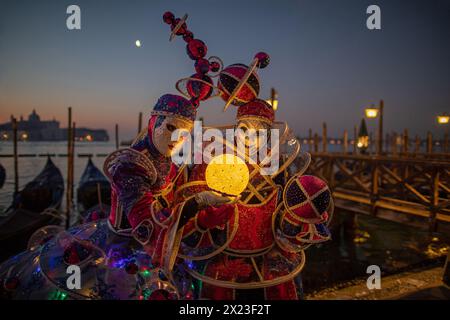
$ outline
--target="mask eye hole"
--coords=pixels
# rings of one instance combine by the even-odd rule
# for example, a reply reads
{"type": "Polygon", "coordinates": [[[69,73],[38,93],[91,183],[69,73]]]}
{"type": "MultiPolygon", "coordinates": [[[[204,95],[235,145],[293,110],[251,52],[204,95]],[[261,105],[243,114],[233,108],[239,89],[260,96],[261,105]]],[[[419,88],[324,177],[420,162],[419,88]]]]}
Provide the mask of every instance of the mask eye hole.
{"type": "Polygon", "coordinates": [[[168,131],[172,132],[176,130],[176,127],[174,125],[170,124],[166,124],[166,127],[168,131]]]}
{"type": "Polygon", "coordinates": [[[243,133],[246,133],[248,129],[246,125],[240,125],[239,127],[240,131],[241,129],[243,133]]]}

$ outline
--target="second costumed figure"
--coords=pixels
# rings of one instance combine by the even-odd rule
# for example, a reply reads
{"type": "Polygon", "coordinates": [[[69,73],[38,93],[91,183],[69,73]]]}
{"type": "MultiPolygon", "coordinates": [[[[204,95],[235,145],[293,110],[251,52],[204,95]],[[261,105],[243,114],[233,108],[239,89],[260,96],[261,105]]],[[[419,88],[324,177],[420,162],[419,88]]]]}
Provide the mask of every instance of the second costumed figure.
{"type": "MultiPolygon", "coordinates": [[[[310,155],[300,151],[300,144],[285,123],[275,121],[275,111],[269,103],[258,98],[260,83],[256,69],[266,67],[269,63],[269,55],[259,52],[250,65],[234,64],[218,70],[217,94],[225,101],[225,110],[231,105],[237,106],[236,125],[219,128],[225,137],[227,129],[238,129],[232,140],[214,141],[223,145],[223,156],[202,157],[205,162],[184,168],[187,183],[179,186],[175,194],[175,203],[181,203],[173,229],[175,233],[172,251],[177,257],[177,263],[182,265],[194,280],[196,299],[298,299],[302,297],[301,272],[305,264],[304,250],[311,245],[329,240],[330,234],[327,227],[331,219],[334,208],[330,190],[325,182],[316,177],[304,174],[310,162],[310,155]],[[234,194],[230,201],[209,203],[207,191],[229,196],[234,194]],[[236,160],[235,154],[241,160],[240,165],[228,165],[223,162],[215,166],[213,160],[231,158],[236,160]],[[238,194],[228,191],[232,185],[244,185],[238,194]],[[263,156],[259,155],[251,161],[252,155],[263,147],[268,151],[263,156]],[[271,139],[271,129],[279,131],[278,139],[271,139]],[[257,134],[255,139],[251,140],[251,132],[260,133],[262,129],[268,135],[257,134]],[[268,164],[278,163],[276,170],[267,170],[268,164]]],[[[177,89],[188,97],[199,95],[210,97],[213,92],[209,85],[211,80],[200,66],[205,65],[203,55],[193,57],[190,48],[201,48],[201,52],[206,54],[206,46],[201,40],[193,40],[183,20],[180,35],[188,39],[187,52],[196,62],[196,74],[177,83],[177,89]],[[192,82],[200,78],[204,82],[192,82]]],[[[164,17],[170,24],[172,13],[165,13],[164,17]]]]}

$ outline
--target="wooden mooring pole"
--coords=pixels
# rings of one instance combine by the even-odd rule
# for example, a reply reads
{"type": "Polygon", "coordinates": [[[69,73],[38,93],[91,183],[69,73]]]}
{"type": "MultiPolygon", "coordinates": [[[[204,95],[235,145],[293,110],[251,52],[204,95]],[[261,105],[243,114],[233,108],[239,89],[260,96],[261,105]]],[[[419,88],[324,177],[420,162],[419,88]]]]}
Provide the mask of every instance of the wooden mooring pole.
{"type": "Polygon", "coordinates": [[[348,132],[345,128],[344,132],[343,141],[343,150],[344,154],[347,154],[348,152],[348,132]]]}
{"type": "Polygon", "coordinates": [[[437,230],[437,223],[436,219],[437,213],[439,210],[438,206],[439,202],[439,179],[440,173],[438,169],[434,168],[431,176],[430,187],[431,192],[431,196],[429,208],[430,213],[429,222],[429,231],[430,233],[438,231],[437,230]]]}
{"type": "Polygon", "coordinates": [[[310,127],[308,134],[308,138],[309,152],[312,152],[313,150],[313,141],[312,130],[310,127]]]}
{"type": "Polygon", "coordinates": [[[73,122],[72,129],[72,136],[71,151],[70,155],[71,161],[71,182],[70,186],[71,198],[72,205],[73,207],[74,191],[74,167],[75,151],[76,131],[76,124],[77,123],[73,122]]]}
{"type": "Polygon", "coordinates": [[[403,140],[403,150],[404,156],[407,156],[408,154],[409,138],[409,136],[408,129],[404,129],[403,140]]]}
{"type": "Polygon", "coordinates": [[[139,135],[142,129],[142,120],[143,116],[142,112],[139,112],[138,127],[138,135],[139,135]]]}
{"type": "Polygon", "coordinates": [[[381,155],[383,151],[383,126],[384,106],[384,102],[385,101],[381,100],[379,106],[379,117],[378,132],[377,143],[377,147],[376,149],[377,155],[381,155]]]}
{"type": "Polygon", "coordinates": [[[397,133],[394,132],[392,138],[392,152],[393,156],[397,156],[397,143],[398,138],[397,133]]]}
{"type": "Polygon", "coordinates": [[[433,139],[432,134],[433,133],[429,132],[427,134],[427,153],[431,154],[433,151],[433,139]]]}
{"type": "Polygon", "coordinates": [[[354,126],[354,132],[353,147],[353,153],[356,154],[357,152],[357,126],[354,126]]]}
{"type": "Polygon", "coordinates": [[[14,163],[14,194],[17,194],[19,190],[19,184],[18,165],[18,143],[17,138],[18,140],[17,133],[18,129],[17,126],[17,122],[16,118],[12,117],[13,139],[13,143],[14,163]]]}
{"type": "Polygon", "coordinates": [[[415,138],[415,144],[414,153],[416,156],[419,152],[420,154],[420,139],[418,135],[416,135],[415,138]]]}
{"type": "Polygon", "coordinates": [[[115,126],[115,140],[116,150],[120,149],[119,148],[119,127],[117,123],[115,126]]]}
{"type": "Polygon", "coordinates": [[[70,225],[70,219],[72,203],[72,199],[71,198],[72,194],[70,186],[72,185],[71,178],[71,172],[72,174],[71,165],[71,156],[73,139],[72,136],[72,109],[70,106],[68,109],[68,118],[67,141],[67,173],[66,186],[67,184],[66,193],[66,229],[68,229],[70,225]]]}
{"type": "Polygon", "coordinates": [[[326,122],[323,122],[322,139],[322,150],[325,154],[327,151],[328,142],[327,135],[327,126],[326,122]]]}
{"type": "Polygon", "coordinates": [[[314,135],[314,152],[317,153],[319,148],[318,146],[319,144],[319,140],[318,135],[316,132],[314,135]]]}

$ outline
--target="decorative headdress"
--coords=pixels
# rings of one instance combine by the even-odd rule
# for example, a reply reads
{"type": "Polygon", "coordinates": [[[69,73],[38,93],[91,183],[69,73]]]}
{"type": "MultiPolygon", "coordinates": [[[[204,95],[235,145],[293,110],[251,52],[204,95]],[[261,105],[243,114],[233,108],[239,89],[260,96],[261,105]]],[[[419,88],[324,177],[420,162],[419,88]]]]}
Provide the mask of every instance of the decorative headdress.
{"type": "Polygon", "coordinates": [[[238,107],[236,119],[237,120],[254,119],[268,123],[271,126],[275,119],[275,113],[271,105],[265,101],[260,99],[256,99],[238,107]]]}
{"type": "Polygon", "coordinates": [[[188,30],[186,24],[187,14],[181,18],[175,18],[174,14],[170,12],[166,12],[163,16],[163,21],[171,26],[171,31],[170,40],[172,40],[177,36],[182,36],[184,40],[187,43],[186,48],[187,55],[196,62],[194,65],[196,73],[187,78],[181,79],[176,83],[176,87],[179,92],[188,99],[193,106],[198,107],[201,101],[206,100],[219,94],[219,90],[215,87],[211,77],[215,77],[222,68],[223,64],[219,58],[213,56],[206,59],[208,49],[206,45],[202,40],[194,38],[194,34],[188,30]]]}
{"type": "Polygon", "coordinates": [[[260,88],[258,76],[256,72],[256,68],[266,68],[270,61],[269,55],[263,52],[258,52],[249,67],[243,64],[232,64],[221,71],[219,75],[218,86],[221,92],[221,97],[226,103],[224,107],[224,111],[228,108],[230,104],[237,106],[240,106],[254,100],[258,97],[260,88]]]}
{"type": "Polygon", "coordinates": [[[172,116],[180,118],[184,120],[195,121],[196,117],[197,108],[188,100],[181,96],[170,94],[165,94],[159,98],[150,115],[165,116],[172,116]]]}
{"type": "Polygon", "coordinates": [[[195,61],[195,69],[196,73],[189,77],[178,81],[176,85],[177,90],[187,98],[195,107],[202,101],[218,95],[225,101],[224,111],[232,104],[236,106],[240,106],[257,99],[260,89],[258,76],[256,72],[256,68],[264,68],[269,64],[270,60],[269,55],[263,52],[257,53],[249,66],[242,64],[232,64],[224,69],[222,60],[214,55],[206,59],[208,49],[205,43],[201,40],[195,39],[193,33],[187,29],[186,20],[188,16],[186,14],[181,18],[175,18],[174,14],[170,12],[166,12],[163,16],[163,21],[171,26],[171,31],[170,40],[172,40],[177,36],[182,36],[186,44],[186,51],[189,57],[195,61]],[[213,83],[212,78],[218,76],[217,88],[213,83]]]}

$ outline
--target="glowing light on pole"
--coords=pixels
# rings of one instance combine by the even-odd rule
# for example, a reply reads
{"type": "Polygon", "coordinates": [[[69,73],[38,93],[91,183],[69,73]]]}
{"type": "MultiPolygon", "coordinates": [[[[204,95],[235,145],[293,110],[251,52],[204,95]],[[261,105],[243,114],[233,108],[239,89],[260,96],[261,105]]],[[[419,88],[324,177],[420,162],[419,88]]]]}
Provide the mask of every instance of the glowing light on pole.
{"type": "Polygon", "coordinates": [[[444,113],[445,114],[439,115],[437,116],[437,120],[438,124],[448,124],[450,120],[450,116],[449,115],[444,113]]]}

